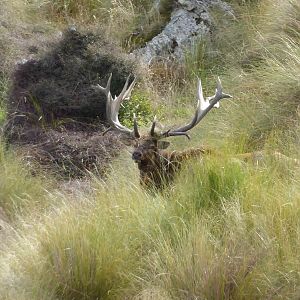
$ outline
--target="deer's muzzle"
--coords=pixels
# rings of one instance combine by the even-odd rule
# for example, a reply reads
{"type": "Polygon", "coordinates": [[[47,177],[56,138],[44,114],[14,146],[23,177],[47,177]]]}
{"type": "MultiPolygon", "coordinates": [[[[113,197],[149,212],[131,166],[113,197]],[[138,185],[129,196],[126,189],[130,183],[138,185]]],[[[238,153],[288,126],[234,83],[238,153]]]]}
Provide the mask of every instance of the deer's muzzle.
{"type": "Polygon", "coordinates": [[[132,154],[132,158],[136,163],[140,161],[141,161],[142,157],[142,153],[138,151],[134,151],[132,154]]]}

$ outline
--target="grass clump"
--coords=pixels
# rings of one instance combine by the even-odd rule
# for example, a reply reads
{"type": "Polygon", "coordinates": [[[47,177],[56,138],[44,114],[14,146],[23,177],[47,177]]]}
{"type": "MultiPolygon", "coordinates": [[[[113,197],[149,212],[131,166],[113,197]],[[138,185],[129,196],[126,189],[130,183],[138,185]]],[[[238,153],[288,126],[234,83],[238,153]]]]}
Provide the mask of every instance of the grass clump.
{"type": "MultiPolygon", "coordinates": [[[[214,119],[214,113],[206,118],[205,132],[197,128],[205,137],[207,132],[216,139],[221,137],[225,141],[227,137],[235,144],[240,145],[242,139],[244,144],[242,151],[250,151],[263,148],[272,136],[285,131],[289,137],[293,131],[295,134],[298,122],[299,91],[299,73],[300,69],[299,58],[299,1],[261,1],[250,11],[242,5],[238,7],[238,13],[234,21],[221,23],[222,18],[217,17],[218,23],[215,37],[210,41],[201,41],[187,57],[186,68],[184,78],[193,78],[200,75],[204,86],[210,89],[215,85],[215,75],[220,75],[225,90],[230,92],[234,97],[231,101],[223,101],[223,111],[217,113],[218,117],[214,119]],[[279,22],[274,22],[275,18],[279,22]]],[[[184,95],[179,88],[178,94],[194,100],[195,88],[195,82],[185,90],[184,95]]],[[[280,150],[285,151],[283,146],[280,150]]]]}
{"type": "Polygon", "coordinates": [[[119,116],[122,123],[123,124],[128,127],[133,127],[133,114],[135,114],[138,119],[140,124],[143,125],[147,125],[152,117],[153,113],[152,110],[152,106],[149,99],[145,93],[141,92],[136,92],[131,96],[130,101],[129,101],[120,109],[120,113],[119,116]]]}
{"type": "Polygon", "coordinates": [[[12,218],[18,215],[24,215],[35,212],[48,206],[49,205],[47,197],[47,188],[50,188],[51,184],[51,179],[46,183],[38,176],[31,176],[30,169],[23,164],[18,157],[9,150],[6,150],[3,141],[0,146],[0,166],[2,171],[2,175],[0,181],[0,206],[9,217],[12,218]]]}
{"type": "MultiPolygon", "coordinates": [[[[299,82],[298,1],[260,1],[256,6],[258,17],[254,18],[248,10],[222,32],[223,37],[203,46],[198,52],[196,66],[187,63],[185,75],[202,75],[206,90],[212,89],[209,80],[216,71],[222,75],[224,89],[234,95],[233,101],[223,102],[223,110],[210,114],[201,125],[193,130],[194,146],[204,139],[220,150],[200,161],[194,161],[183,168],[174,185],[161,194],[149,193],[139,188],[135,169],[125,158],[105,183],[98,182],[91,188],[93,192],[76,200],[62,193],[63,205],[54,204],[36,220],[20,221],[15,231],[16,235],[9,235],[0,252],[0,294],[7,299],[253,299],[298,299],[300,279],[299,251],[300,243],[300,202],[299,167],[269,157],[258,166],[236,159],[235,154],[255,149],[262,149],[271,154],[277,149],[291,157],[299,155],[299,132],[298,107],[299,82]],[[216,57],[217,65],[212,73],[209,69],[214,63],[205,59],[216,57]],[[214,54],[210,53],[210,47],[216,47],[214,54]]],[[[30,177],[3,149],[1,163],[4,171],[1,201],[8,212],[15,211],[12,199],[24,199],[16,206],[29,208],[38,199],[44,199],[39,179],[30,177]]],[[[190,87],[187,80],[183,89],[178,94],[181,98],[174,110],[186,111],[189,99],[195,92],[195,81],[190,87]]],[[[134,107],[148,101],[146,95],[137,93],[133,97],[134,107]]],[[[147,118],[148,110],[147,106],[141,116],[147,118]]],[[[186,142],[178,147],[190,147],[186,142]]],[[[241,5],[241,11],[248,5],[241,5]]]]}
{"type": "MultiPolygon", "coordinates": [[[[226,192],[220,205],[210,209],[203,207],[201,213],[196,215],[192,213],[193,208],[185,206],[185,201],[191,199],[191,186],[179,185],[186,192],[179,195],[182,212],[186,212],[182,222],[181,230],[177,230],[176,243],[165,237],[161,237],[157,242],[157,249],[149,258],[143,279],[150,286],[163,291],[169,296],[165,299],[184,299],[188,298],[227,299],[255,298],[264,299],[270,295],[277,297],[297,297],[297,292],[293,287],[299,285],[299,277],[297,273],[299,266],[297,260],[299,255],[297,250],[300,240],[292,229],[299,222],[295,219],[299,213],[299,196],[298,181],[291,183],[283,182],[279,171],[249,168],[243,168],[243,184],[234,189],[229,198],[226,192]],[[190,215],[194,215],[189,227],[185,225],[190,215]]],[[[198,198],[213,202],[213,200],[205,190],[198,198]]],[[[187,180],[194,180],[194,175],[191,167],[187,180]]],[[[192,189],[197,190],[199,186],[194,185],[192,189]]],[[[177,213],[178,218],[184,214],[177,213]]],[[[218,167],[215,171],[220,172],[218,167]]]]}
{"type": "Polygon", "coordinates": [[[0,126],[5,121],[6,115],[6,102],[9,84],[9,80],[8,79],[5,75],[0,73],[0,126]]]}
{"type": "Polygon", "coordinates": [[[217,209],[221,205],[223,201],[230,201],[244,188],[244,181],[247,173],[245,167],[237,161],[224,157],[220,160],[219,158],[207,157],[204,162],[199,162],[195,161],[187,165],[178,178],[178,181],[171,197],[177,202],[178,208],[182,213],[188,215],[189,219],[200,214],[204,211],[212,209],[217,209]]]}
{"type": "MultiPolygon", "coordinates": [[[[199,165],[191,165],[189,171],[183,175],[189,181],[203,182],[205,189],[199,184],[189,185],[183,180],[178,182],[172,198],[168,195],[149,195],[135,186],[136,179],[129,174],[122,176],[117,172],[106,185],[96,184],[93,196],[73,204],[67,203],[50,213],[46,213],[34,230],[26,231],[28,224],[22,230],[23,234],[7,248],[0,258],[0,268],[10,268],[10,286],[17,287],[14,296],[18,298],[21,294],[30,299],[86,299],[90,298],[115,299],[133,298],[144,299],[152,295],[161,299],[206,298],[240,299],[254,296],[260,300],[272,294],[279,297],[296,296],[298,292],[292,288],[299,284],[298,250],[299,246],[298,224],[300,208],[300,192],[298,179],[282,181],[280,169],[274,167],[269,169],[249,167],[230,162],[223,164],[230,170],[220,170],[220,165],[212,157],[200,172],[199,165]],[[222,180],[227,186],[218,185],[222,180]],[[240,175],[232,170],[239,170],[240,175]]],[[[12,289],[6,285],[8,275],[2,274],[0,289],[4,296],[12,289]]]]}
{"type": "MultiPolygon", "coordinates": [[[[17,295],[21,293],[32,299],[51,299],[55,298],[64,299],[121,299],[126,295],[132,295],[134,277],[138,275],[142,262],[143,257],[151,250],[151,235],[154,239],[156,229],[152,224],[158,224],[165,214],[164,201],[158,201],[154,206],[152,200],[144,193],[133,187],[126,187],[122,182],[118,187],[112,183],[109,189],[98,184],[94,198],[78,203],[73,206],[69,204],[46,216],[37,230],[24,236],[18,243],[31,245],[28,247],[16,249],[15,259],[24,263],[11,266],[17,281],[23,282],[17,290],[17,295]],[[35,254],[33,260],[32,250],[35,254]]],[[[2,295],[7,288],[4,283],[0,288],[2,295]]]]}
{"type": "Polygon", "coordinates": [[[57,0],[49,2],[41,2],[40,4],[42,8],[48,13],[50,17],[65,20],[63,19],[69,20],[72,18],[83,19],[93,21],[99,15],[105,16],[112,5],[111,1],[106,1],[92,0],[84,1],[62,0],[57,0]]]}
{"type": "Polygon", "coordinates": [[[131,51],[142,46],[160,32],[169,19],[174,4],[174,0],[166,0],[157,2],[150,0],[145,1],[135,0],[119,0],[115,1],[99,0],[78,1],[70,0],[58,0],[50,1],[37,0],[35,3],[37,10],[44,14],[48,20],[53,20],[57,23],[78,24],[88,24],[93,27],[99,27],[106,32],[108,37],[117,40],[126,50],[131,51]]]}

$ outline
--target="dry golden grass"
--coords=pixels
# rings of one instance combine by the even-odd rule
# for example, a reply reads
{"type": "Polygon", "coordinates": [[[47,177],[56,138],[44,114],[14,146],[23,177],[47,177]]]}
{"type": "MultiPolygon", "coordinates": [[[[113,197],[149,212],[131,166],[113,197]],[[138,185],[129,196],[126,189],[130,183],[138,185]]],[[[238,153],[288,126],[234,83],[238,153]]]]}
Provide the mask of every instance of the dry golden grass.
{"type": "MultiPolygon", "coordinates": [[[[30,218],[19,215],[13,233],[8,233],[0,251],[0,295],[5,299],[227,299],[298,299],[300,279],[299,251],[300,243],[300,176],[298,167],[268,158],[262,165],[254,166],[231,158],[234,154],[254,149],[279,150],[292,157],[299,157],[299,76],[300,72],[299,33],[299,3],[295,0],[282,2],[265,0],[255,11],[255,18],[249,15],[249,10],[241,6],[242,15],[222,32],[223,36],[196,55],[201,71],[188,66],[180,84],[176,83],[176,71],[170,75],[165,69],[156,71],[168,80],[164,85],[166,98],[174,96],[177,102],[169,102],[172,113],[176,112],[179,119],[191,111],[194,104],[195,82],[188,78],[202,74],[208,94],[214,89],[213,75],[220,74],[226,91],[234,95],[233,100],[222,104],[223,109],[210,114],[202,124],[194,130],[192,142],[177,140],[177,147],[187,147],[206,142],[223,153],[223,157],[210,157],[201,162],[195,161],[185,167],[173,187],[160,194],[148,193],[139,187],[137,172],[127,152],[113,164],[110,178],[105,182],[95,178],[89,194],[82,194],[75,199],[61,192],[59,202],[55,191],[44,195],[43,186],[46,182],[32,177],[3,150],[1,156],[1,165],[6,175],[2,180],[0,197],[8,211],[17,212],[9,199],[18,199],[17,204],[25,211],[33,207],[41,213],[30,218]],[[216,46],[219,54],[215,59],[215,73],[205,69],[213,64],[209,49],[216,46]],[[40,202],[49,204],[44,209],[40,202]]],[[[149,86],[159,90],[161,86],[149,82],[149,86]]]]}

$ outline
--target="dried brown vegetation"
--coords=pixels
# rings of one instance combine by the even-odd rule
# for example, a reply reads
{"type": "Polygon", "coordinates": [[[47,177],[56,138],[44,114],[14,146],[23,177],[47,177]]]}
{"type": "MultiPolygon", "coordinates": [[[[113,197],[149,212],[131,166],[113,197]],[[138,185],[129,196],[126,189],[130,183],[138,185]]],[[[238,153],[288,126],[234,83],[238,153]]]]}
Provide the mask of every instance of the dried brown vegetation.
{"type": "Polygon", "coordinates": [[[115,46],[107,42],[102,36],[89,33],[83,34],[73,28],[66,31],[59,43],[44,56],[39,59],[27,61],[18,65],[13,77],[13,82],[8,103],[8,117],[4,130],[7,141],[15,145],[25,146],[26,157],[47,168],[51,168],[62,175],[76,177],[84,175],[86,171],[96,171],[102,174],[110,159],[117,155],[123,144],[113,136],[109,137],[101,137],[101,131],[106,118],[105,113],[106,98],[92,87],[93,83],[107,79],[108,72],[114,72],[116,75],[112,84],[112,90],[116,93],[120,92],[127,75],[134,71],[134,63],[116,53],[115,46]]]}

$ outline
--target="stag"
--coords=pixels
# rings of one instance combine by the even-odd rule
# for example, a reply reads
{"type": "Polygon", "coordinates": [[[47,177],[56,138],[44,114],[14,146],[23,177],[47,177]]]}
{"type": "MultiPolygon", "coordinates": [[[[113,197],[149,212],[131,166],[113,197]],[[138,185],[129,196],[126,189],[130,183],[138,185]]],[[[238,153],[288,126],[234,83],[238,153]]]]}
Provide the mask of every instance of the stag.
{"type": "Polygon", "coordinates": [[[140,174],[140,181],[143,186],[160,188],[173,179],[175,174],[180,168],[183,162],[190,158],[200,157],[204,154],[211,152],[203,148],[190,149],[182,151],[169,151],[164,150],[171,144],[164,139],[177,136],[184,136],[190,139],[188,132],[198,124],[214,107],[218,109],[220,100],[226,98],[232,98],[229,94],[223,93],[220,79],[218,77],[216,91],[214,95],[204,99],[201,81],[198,77],[197,102],[197,106],[192,119],[188,124],[174,129],[171,128],[162,132],[156,132],[157,123],[156,116],[154,118],[149,134],[141,136],[138,129],[137,119],[134,114],[134,125],[132,130],[124,126],[120,123],[118,115],[121,104],[124,100],[129,99],[136,82],[136,77],[129,86],[130,77],[128,77],[122,91],[119,96],[112,97],[110,90],[112,75],[111,73],[105,88],[97,84],[96,88],[103,92],[107,96],[106,113],[110,127],[106,132],[113,129],[131,136],[134,143],[134,149],[132,153],[132,158],[139,168],[140,174]]]}

